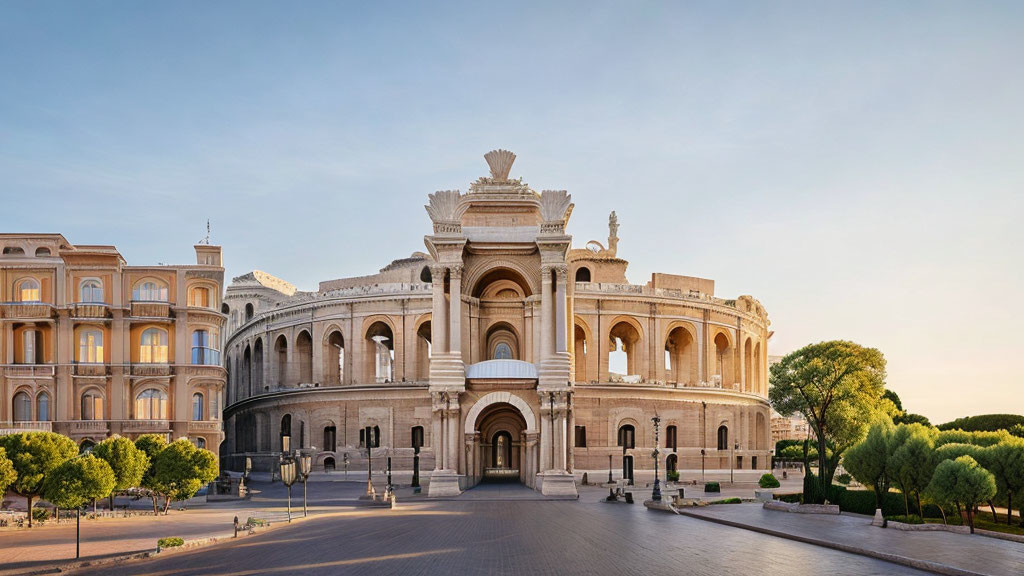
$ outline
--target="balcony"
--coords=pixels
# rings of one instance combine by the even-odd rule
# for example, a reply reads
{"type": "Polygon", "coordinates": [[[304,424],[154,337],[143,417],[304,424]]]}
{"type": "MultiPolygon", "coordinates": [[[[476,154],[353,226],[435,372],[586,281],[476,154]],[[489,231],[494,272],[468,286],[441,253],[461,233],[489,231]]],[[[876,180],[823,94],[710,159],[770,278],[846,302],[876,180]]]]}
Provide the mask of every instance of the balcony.
{"type": "Polygon", "coordinates": [[[55,366],[43,364],[36,365],[30,364],[20,364],[18,365],[6,365],[4,368],[4,375],[9,378],[53,378],[55,373],[55,366]]]}
{"type": "Polygon", "coordinates": [[[168,302],[152,301],[131,301],[131,316],[141,318],[171,318],[171,307],[168,302]]]}
{"type": "Polygon", "coordinates": [[[36,320],[49,319],[54,316],[54,308],[52,304],[37,302],[9,302],[0,304],[0,316],[6,319],[13,319],[36,320]]]}
{"type": "Polygon", "coordinates": [[[188,429],[190,433],[218,433],[222,432],[222,421],[190,421],[188,424],[188,429]]]}
{"type": "Polygon", "coordinates": [[[214,379],[223,379],[227,376],[224,368],[218,365],[187,365],[185,366],[179,365],[175,367],[175,374],[188,377],[190,376],[214,379]]]}
{"type": "Polygon", "coordinates": [[[69,423],[70,433],[73,435],[107,435],[109,431],[109,423],[105,420],[77,420],[69,423]]]}
{"type": "Polygon", "coordinates": [[[74,303],[72,310],[72,316],[77,319],[106,319],[110,317],[109,305],[102,303],[74,303]]]}
{"type": "Polygon", "coordinates": [[[21,421],[19,422],[0,422],[0,436],[24,432],[39,431],[52,431],[52,423],[48,421],[21,421]]]}
{"type": "Polygon", "coordinates": [[[76,363],[73,367],[73,372],[74,376],[89,377],[103,377],[108,375],[109,371],[109,367],[105,364],[93,363],[76,363]]]}
{"type": "Polygon", "coordinates": [[[163,433],[170,432],[170,425],[169,420],[126,420],[121,422],[122,432],[134,434],[153,433],[163,433]]]}
{"type": "Polygon", "coordinates": [[[130,376],[149,377],[163,377],[170,376],[172,371],[170,364],[152,363],[144,363],[140,364],[132,364],[130,368],[130,376]]]}

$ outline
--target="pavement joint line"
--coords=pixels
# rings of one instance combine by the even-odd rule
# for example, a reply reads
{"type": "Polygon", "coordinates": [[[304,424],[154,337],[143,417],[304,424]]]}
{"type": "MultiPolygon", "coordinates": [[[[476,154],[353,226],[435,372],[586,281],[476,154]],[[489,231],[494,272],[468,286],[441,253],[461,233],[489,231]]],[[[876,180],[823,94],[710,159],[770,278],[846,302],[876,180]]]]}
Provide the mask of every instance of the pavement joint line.
{"type": "Polygon", "coordinates": [[[697,513],[680,508],[673,508],[676,514],[777,537],[864,556],[886,561],[912,568],[930,571],[947,576],[992,576],[985,573],[975,572],[939,563],[911,558],[895,554],[886,553],[851,545],[793,534],[777,530],[697,513]]]}

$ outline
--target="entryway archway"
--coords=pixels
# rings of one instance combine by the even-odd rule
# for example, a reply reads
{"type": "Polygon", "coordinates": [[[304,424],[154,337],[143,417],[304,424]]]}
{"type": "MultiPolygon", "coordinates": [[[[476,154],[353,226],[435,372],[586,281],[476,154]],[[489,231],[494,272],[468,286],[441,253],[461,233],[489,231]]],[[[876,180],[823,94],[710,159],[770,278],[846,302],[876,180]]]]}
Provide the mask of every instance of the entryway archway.
{"type": "Polygon", "coordinates": [[[524,400],[510,393],[495,392],[482,397],[467,413],[466,428],[468,460],[467,464],[469,485],[475,485],[481,482],[518,482],[533,487],[536,473],[537,434],[534,428],[535,419],[534,412],[524,400]]]}

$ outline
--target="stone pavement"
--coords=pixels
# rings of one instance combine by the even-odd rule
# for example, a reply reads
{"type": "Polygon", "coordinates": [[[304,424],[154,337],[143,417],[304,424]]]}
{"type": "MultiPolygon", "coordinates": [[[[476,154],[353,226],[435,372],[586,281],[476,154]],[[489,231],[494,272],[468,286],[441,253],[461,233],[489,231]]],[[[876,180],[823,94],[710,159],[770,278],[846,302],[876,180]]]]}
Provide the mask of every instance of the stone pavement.
{"type": "Polygon", "coordinates": [[[993,576],[1019,576],[1024,573],[1024,544],[976,535],[972,536],[945,532],[917,532],[871,527],[871,518],[853,514],[831,515],[796,514],[762,509],[762,504],[748,503],[680,509],[682,514],[805,542],[812,542],[842,550],[896,557],[907,560],[904,564],[948,574],[979,574],[993,576]]]}

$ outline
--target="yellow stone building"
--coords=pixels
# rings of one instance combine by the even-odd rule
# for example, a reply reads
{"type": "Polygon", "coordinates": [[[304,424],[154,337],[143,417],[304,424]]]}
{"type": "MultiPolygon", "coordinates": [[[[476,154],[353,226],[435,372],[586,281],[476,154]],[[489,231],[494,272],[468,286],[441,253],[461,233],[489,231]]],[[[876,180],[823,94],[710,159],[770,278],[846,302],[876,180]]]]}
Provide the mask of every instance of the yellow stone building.
{"type": "Polygon", "coordinates": [[[317,473],[365,469],[365,445],[376,446],[374,457],[390,455],[403,482],[418,460],[430,495],[451,495],[488,479],[514,478],[547,494],[574,494],[583,472],[592,480],[606,479],[611,465],[617,478],[653,475],[655,441],[652,417],[658,414],[660,470],[728,472],[733,468],[753,478],[770,466],[767,346],[769,321],[763,307],[754,297],[717,298],[712,280],[658,273],[643,285],[626,280],[627,261],[618,256],[618,221],[612,212],[607,245],[593,241],[577,249],[565,229],[574,205],[564,190],[537,191],[508,175],[515,155],[501,150],[486,154],[491,174],[472,183],[468,193],[441,191],[428,196],[432,231],[424,239],[427,250],[389,264],[376,275],[324,281],[316,292],[306,292],[259,270],[234,279],[224,296],[230,319],[225,348],[229,378],[224,465],[239,471],[248,457],[257,470],[272,470],[283,447],[312,451],[317,473]]]}
{"type": "Polygon", "coordinates": [[[62,432],[86,447],[114,433],[132,437],[147,433],[167,434],[170,439],[187,437],[198,445],[216,451],[223,439],[221,415],[226,377],[219,352],[226,315],[221,312],[223,273],[220,246],[195,245],[196,265],[128,266],[114,246],[74,245],[60,234],[4,234],[0,235],[0,349],[3,353],[0,386],[5,401],[0,408],[0,432],[35,429],[62,432]]]}

